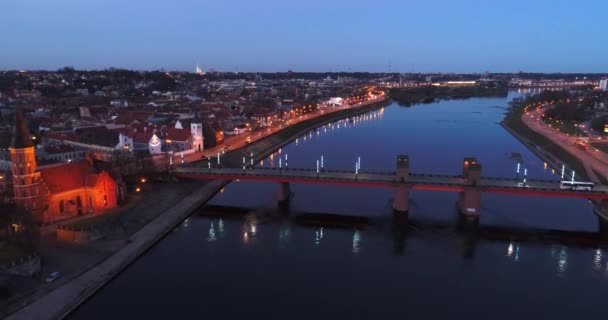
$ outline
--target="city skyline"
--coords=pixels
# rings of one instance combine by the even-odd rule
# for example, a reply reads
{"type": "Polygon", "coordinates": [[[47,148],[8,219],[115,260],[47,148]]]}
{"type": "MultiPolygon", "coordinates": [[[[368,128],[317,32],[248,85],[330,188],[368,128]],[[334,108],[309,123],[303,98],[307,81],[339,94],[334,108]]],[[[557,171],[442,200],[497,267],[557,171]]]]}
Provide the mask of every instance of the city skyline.
{"type": "Polygon", "coordinates": [[[141,70],[158,70],[193,71],[197,63],[205,70],[252,72],[280,72],[289,70],[309,72],[454,72],[458,73],[503,72],[608,72],[608,60],[604,58],[608,46],[602,40],[601,13],[608,9],[608,4],[595,1],[582,1],[573,6],[565,1],[537,1],[531,4],[519,0],[507,3],[473,1],[428,3],[420,1],[380,1],[373,5],[338,1],[330,3],[315,1],[293,4],[268,0],[255,2],[239,1],[204,3],[187,0],[166,4],[160,1],[137,1],[126,3],[118,1],[88,1],[86,5],[74,0],[63,0],[50,4],[42,0],[7,1],[0,5],[0,27],[13,32],[3,34],[0,69],[54,70],[68,65],[80,69],[105,69],[111,67],[141,70]]]}

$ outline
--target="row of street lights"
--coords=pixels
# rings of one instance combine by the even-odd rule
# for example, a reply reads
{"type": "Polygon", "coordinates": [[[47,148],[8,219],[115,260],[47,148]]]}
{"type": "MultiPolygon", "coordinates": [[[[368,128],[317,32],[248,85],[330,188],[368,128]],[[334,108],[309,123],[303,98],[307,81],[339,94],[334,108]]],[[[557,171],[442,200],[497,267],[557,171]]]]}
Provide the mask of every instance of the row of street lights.
{"type": "MultiPolygon", "coordinates": [[[[565,172],[566,166],[565,168],[565,164],[562,164],[561,172],[561,176],[560,174],[561,180],[559,181],[564,181],[565,172]]],[[[527,182],[527,168],[524,168],[524,170],[523,175],[524,173],[523,180],[523,187],[525,187],[527,182]]],[[[519,162],[518,161],[516,171],[518,179],[519,177],[521,167],[521,163],[519,162]]],[[[575,179],[575,172],[573,169],[571,176],[571,182],[574,183],[575,179]]]]}

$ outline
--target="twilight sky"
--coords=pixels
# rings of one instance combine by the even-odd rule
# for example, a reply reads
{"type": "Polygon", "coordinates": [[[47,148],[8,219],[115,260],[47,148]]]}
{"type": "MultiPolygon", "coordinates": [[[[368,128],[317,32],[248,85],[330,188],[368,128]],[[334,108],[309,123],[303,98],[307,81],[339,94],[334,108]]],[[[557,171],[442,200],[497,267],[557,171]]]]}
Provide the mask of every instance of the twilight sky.
{"type": "Polygon", "coordinates": [[[353,0],[13,0],[0,0],[0,69],[57,69],[64,66],[73,66],[79,69],[101,69],[113,66],[134,69],[193,70],[197,61],[205,71],[211,68],[224,71],[387,71],[390,63],[392,72],[509,72],[526,71],[549,72],[608,72],[608,0],[386,0],[365,1],[353,0]]]}

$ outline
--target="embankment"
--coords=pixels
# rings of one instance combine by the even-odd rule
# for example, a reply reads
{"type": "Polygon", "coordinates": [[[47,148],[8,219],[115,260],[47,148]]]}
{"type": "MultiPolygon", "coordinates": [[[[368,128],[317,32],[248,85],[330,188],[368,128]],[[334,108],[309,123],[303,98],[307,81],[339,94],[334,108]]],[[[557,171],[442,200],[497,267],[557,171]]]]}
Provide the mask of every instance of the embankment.
{"type": "MultiPolygon", "coordinates": [[[[506,115],[501,124],[504,128],[523,144],[532,152],[558,172],[561,170],[562,164],[564,164],[569,168],[576,171],[577,175],[587,179],[589,178],[584,165],[580,160],[558,145],[549,139],[531,129],[523,122],[521,118],[523,114],[523,106],[513,106],[506,115]]],[[[569,173],[565,174],[569,177],[569,173]]]]}

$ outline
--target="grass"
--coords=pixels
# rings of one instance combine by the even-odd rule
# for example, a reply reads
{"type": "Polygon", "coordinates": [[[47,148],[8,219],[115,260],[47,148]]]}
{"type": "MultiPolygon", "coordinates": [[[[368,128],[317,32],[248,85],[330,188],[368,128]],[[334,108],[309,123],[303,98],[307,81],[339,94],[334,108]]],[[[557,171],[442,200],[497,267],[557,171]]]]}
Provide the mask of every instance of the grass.
{"type": "Polygon", "coordinates": [[[526,138],[533,143],[556,157],[566,164],[570,168],[576,171],[581,176],[588,178],[584,167],[580,160],[549,139],[531,129],[522,121],[521,117],[523,114],[523,106],[519,105],[514,105],[507,114],[503,120],[503,124],[522,136],[526,138]]]}
{"type": "Polygon", "coordinates": [[[547,124],[560,131],[567,134],[575,136],[584,137],[587,135],[581,130],[573,123],[565,122],[544,117],[543,116],[543,121],[547,124]]]}
{"type": "Polygon", "coordinates": [[[92,230],[117,223],[120,219],[119,214],[100,214],[71,223],[67,224],[68,225],[64,226],[71,230],[88,231],[92,230]]]}

